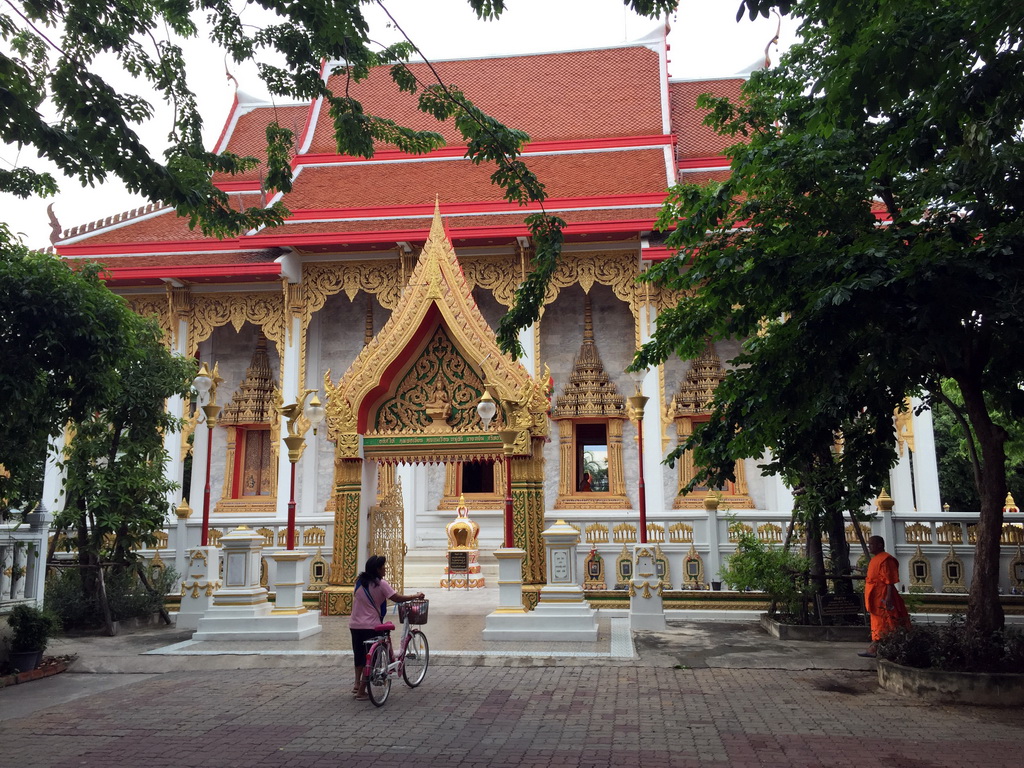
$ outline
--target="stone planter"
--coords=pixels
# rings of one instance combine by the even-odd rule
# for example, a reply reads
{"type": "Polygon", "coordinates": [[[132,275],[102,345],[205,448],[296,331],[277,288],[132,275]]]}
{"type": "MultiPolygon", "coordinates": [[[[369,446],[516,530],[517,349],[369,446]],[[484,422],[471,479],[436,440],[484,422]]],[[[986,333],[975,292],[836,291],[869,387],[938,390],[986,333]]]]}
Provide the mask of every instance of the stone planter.
{"type": "Polygon", "coordinates": [[[969,673],[905,667],[886,660],[878,659],[878,680],[881,688],[901,695],[913,697],[936,703],[950,703],[992,706],[1024,706],[1024,674],[1012,673],[969,673]]]}
{"type": "Polygon", "coordinates": [[[760,615],[760,626],[769,634],[778,639],[788,641],[851,642],[868,644],[870,640],[870,629],[865,626],[836,626],[796,625],[781,623],[765,614],[760,615]]]}

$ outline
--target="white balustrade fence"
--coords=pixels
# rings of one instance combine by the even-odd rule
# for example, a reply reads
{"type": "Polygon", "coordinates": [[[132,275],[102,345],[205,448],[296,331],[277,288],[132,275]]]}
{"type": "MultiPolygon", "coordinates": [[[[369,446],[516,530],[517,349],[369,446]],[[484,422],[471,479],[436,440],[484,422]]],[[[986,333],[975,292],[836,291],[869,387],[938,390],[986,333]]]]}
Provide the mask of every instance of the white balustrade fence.
{"type": "Polygon", "coordinates": [[[45,576],[45,560],[50,517],[43,508],[20,519],[11,520],[0,523],[0,613],[6,613],[13,605],[26,602],[42,607],[45,576]]]}

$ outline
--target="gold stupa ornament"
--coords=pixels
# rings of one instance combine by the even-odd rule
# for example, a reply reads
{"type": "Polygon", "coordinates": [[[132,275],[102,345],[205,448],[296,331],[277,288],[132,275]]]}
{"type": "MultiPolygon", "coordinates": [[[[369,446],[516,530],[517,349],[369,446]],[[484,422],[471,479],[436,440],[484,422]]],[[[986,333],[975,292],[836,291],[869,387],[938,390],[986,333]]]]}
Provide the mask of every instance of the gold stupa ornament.
{"type": "Polygon", "coordinates": [[[274,384],[267,349],[267,338],[261,334],[244,378],[240,387],[235,393],[230,404],[226,406],[220,420],[224,425],[259,424],[269,424],[274,417],[274,384]]]}
{"type": "Polygon", "coordinates": [[[584,308],[584,334],[581,346],[563,394],[557,397],[551,413],[552,418],[605,417],[625,418],[625,397],[618,394],[616,387],[605,370],[594,340],[591,299],[586,294],[584,308]]]}

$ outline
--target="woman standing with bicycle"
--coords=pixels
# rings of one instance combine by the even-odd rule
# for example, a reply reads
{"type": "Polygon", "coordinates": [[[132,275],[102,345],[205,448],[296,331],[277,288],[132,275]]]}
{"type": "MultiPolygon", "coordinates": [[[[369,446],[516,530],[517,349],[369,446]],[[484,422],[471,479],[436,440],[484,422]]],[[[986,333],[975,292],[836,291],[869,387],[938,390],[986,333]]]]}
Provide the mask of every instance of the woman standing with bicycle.
{"type": "Polygon", "coordinates": [[[352,609],[349,624],[352,640],[355,668],[355,683],[353,687],[353,694],[356,700],[367,700],[365,675],[366,653],[364,642],[380,634],[374,629],[382,623],[387,611],[387,599],[400,603],[423,598],[423,592],[408,595],[400,594],[384,579],[386,560],[384,556],[374,555],[367,560],[364,571],[358,575],[354,587],[352,609]]]}

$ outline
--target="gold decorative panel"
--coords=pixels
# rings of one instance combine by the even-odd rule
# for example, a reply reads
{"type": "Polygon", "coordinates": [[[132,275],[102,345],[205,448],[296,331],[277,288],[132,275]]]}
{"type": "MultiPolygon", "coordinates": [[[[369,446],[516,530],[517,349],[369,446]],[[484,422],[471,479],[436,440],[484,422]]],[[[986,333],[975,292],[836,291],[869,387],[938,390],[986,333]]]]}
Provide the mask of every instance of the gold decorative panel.
{"type": "Polygon", "coordinates": [[[399,592],[404,592],[404,558],[406,549],[404,535],[404,505],[400,478],[396,478],[395,483],[380,504],[371,507],[370,511],[368,543],[370,554],[384,556],[387,560],[387,581],[399,592]]]}
{"type": "Polygon", "coordinates": [[[599,523],[595,523],[586,527],[585,531],[586,543],[593,544],[607,543],[609,540],[609,530],[606,525],[599,523]]]}
{"type": "Polygon", "coordinates": [[[783,539],[783,532],[781,526],[771,523],[765,523],[757,527],[757,536],[759,540],[770,543],[782,543],[783,539]]]}
{"type": "Polygon", "coordinates": [[[931,530],[930,526],[922,523],[911,523],[909,524],[904,524],[904,531],[905,541],[909,544],[932,544],[931,530]]]}
{"type": "Polygon", "coordinates": [[[604,560],[596,549],[591,549],[584,562],[584,590],[606,590],[604,560]]]}
{"type": "Polygon", "coordinates": [[[937,539],[939,544],[947,545],[952,544],[963,544],[963,529],[961,523],[946,522],[940,524],[936,527],[937,539]]]}
{"type": "Polygon", "coordinates": [[[909,575],[909,590],[913,593],[929,593],[934,591],[934,588],[931,575],[931,565],[929,560],[923,553],[919,544],[910,560],[908,569],[909,575]]]}
{"type": "Polygon", "coordinates": [[[646,527],[647,541],[653,543],[664,543],[665,539],[665,530],[663,525],[651,522],[653,523],[647,523],[646,527]]]}
{"type": "Polygon", "coordinates": [[[942,593],[967,593],[966,578],[964,563],[951,546],[949,553],[943,561],[941,566],[942,570],[943,584],[942,593]]]}
{"type": "Polygon", "coordinates": [[[635,543],[637,540],[637,527],[629,523],[622,523],[614,526],[613,531],[613,542],[617,544],[620,543],[635,543]]]}
{"type": "Polygon", "coordinates": [[[429,432],[466,431],[472,428],[481,428],[476,406],[484,391],[483,382],[452,342],[444,327],[439,325],[421,354],[397,386],[395,394],[380,405],[373,420],[374,430],[379,433],[404,432],[429,432]]]}
{"type": "Polygon", "coordinates": [[[324,546],[326,542],[326,532],[324,528],[317,526],[312,526],[304,530],[302,538],[303,545],[307,547],[315,546],[320,547],[324,546]]]}
{"type": "Polygon", "coordinates": [[[1021,524],[1003,523],[1000,539],[1000,543],[1004,545],[1017,545],[1024,544],[1024,528],[1021,527],[1021,524]]]}
{"type": "Polygon", "coordinates": [[[700,590],[705,588],[705,572],[703,560],[692,544],[683,561],[683,568],[682,587],[685,589],[691,589],[700,590]]]}
{"type": "MultiPolygon", "coordinates": [[[[848,543],[853,544],[858,544],[861,539],[858,535],[857,532],[852,523],[850,523],[845,525],[845,538],[848,543]]],[[[859,523],[861,531],[861,536],[865,542],[871,535],[870,525],[867,523],[859,523]]]]}
{"type": "Polygon", "coordinates": [[[742,536],[752,535],[753,529],[751,526],[741,522],[733,522],[728,527],[728,541],[732,543],[738,542],[742,536]]]}
{"type": "Polygon", "coordinates": [[[263,537],[262,547],[266,548],[274,547],[274,540],[275,534],[272,529],[265,527],[256,528],[256,533],[263,537]]]}
{"type": "Polygon", "coordinates": [[[322,553],[322,549],[318,549],[310,564],[309,579],[309,590],[316,592],[323,591],[327,585],[327,580],[329,573],[329,565],[322,553]]]}
{"type": "Polygon", "coordinates": [[[670,543],[693,543],[693,528],[691,525],[679,522],[674,524],[669,527],[669,539],[670,543]]]}

